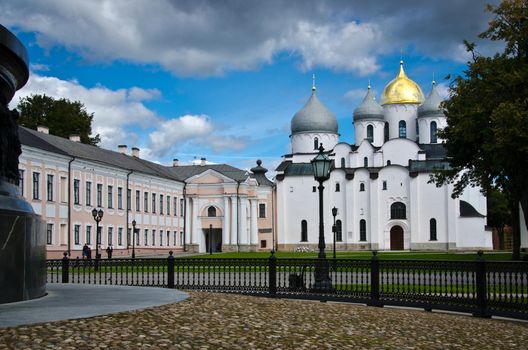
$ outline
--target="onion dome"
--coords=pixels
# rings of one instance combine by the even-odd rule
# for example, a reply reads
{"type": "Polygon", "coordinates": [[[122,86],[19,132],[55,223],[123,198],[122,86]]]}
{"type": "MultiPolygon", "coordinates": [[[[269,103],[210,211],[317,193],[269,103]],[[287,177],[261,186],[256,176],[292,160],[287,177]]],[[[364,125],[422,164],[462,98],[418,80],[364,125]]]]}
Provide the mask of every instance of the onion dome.
{"type": "Polygon", "coordinates": [[[425,98],[419,85],[407,77],[403,68],[403,61],[400,61],[400,71],[397,77],[387,84],[385,87],[381,97],[381,105],[412,103],[421,104],[425,98]]]}
{"type": "Polygon", "coordinates": [[[432,84],[432,88],[430,93],[425,100],[423,104],[418,107],[418,117],[433,116],[445,117],[443,110],[440,106],[443,100],[439,94],[437,90],[435,81],[433,80],[432,84]]]}
{"type": "Polygon", "coordinates": [[[369,83],[367,93],[362,102],[358,107],[354,110],[353,115],[354,120],[373,119],[383,119],[384,117],[383,113],[383,109],[380,104],[376,101],[374,93],[372,91],[369,83]]]}
{"type": "Polygon", "coordinates": [[[292,119],[291,124],[291,133],[293,134],[307,132],[316,132],[331,133],[338,134],[338,124],[335,115],[322,104],[316,95],[315,83],[312,88],[312,94],[311,96],[303,108],[296,113],[292,119]]]}

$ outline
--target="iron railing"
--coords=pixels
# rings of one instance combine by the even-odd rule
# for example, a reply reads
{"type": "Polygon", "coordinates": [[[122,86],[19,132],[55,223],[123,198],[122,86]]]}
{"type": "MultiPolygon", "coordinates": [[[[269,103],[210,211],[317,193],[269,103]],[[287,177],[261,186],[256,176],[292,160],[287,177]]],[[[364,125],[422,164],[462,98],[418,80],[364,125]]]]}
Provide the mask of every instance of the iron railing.
{"type": "Polygon", "coordinates": [[[269,258],[174,258],[171,251],[168,258],[152,258],[85,260],[61,259],[47,260],[47,282],[125,285],[134,286],[152,286],[207,291],[240,293],[274,297],[308,299],[327,301],[359,302],[374,306],[395,305],[417,307],[427,310],[438,309],[468,312],[480,317],[501,316],[528,319],[528,262],[505,262],[485,261],[480,251],[476,261],[379,260],[375,252],[370,260],[338,259],[328,259],[332,288],[321,291],[312,289],[317,258],[276,258],[273,253],[269,258]]]}

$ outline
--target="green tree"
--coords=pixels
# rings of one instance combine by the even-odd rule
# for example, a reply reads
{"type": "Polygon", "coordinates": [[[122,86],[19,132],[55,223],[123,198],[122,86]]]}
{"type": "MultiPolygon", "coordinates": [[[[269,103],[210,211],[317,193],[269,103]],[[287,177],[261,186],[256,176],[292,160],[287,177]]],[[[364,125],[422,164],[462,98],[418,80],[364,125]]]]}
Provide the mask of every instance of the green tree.
{"type": "Polygon", "coordinates": [[[81,142],[87,144],[96,145],[100,142],[100,138],[98,134],[91,138],[92,129],[93,113],[88,113],[86,109],[82,103],[78,101],[73,102],[67,99],[62,98],[57,100],[51,97],[44,95],[31,95],[20,100],[17,108],[20,113],[18,124],[35,130],[40,125],[47,126],[51,134],[67,138],[73,134],[80,135],[81,142]]]}
{"type": "Polygon", "coordinates": [[[496,188],[491,188],[487,193],[487,224],[495,229],[498,235],[499,243],[499,249],[504,251],[505,247],[505,238],[504,231],[505,225],[511,225],[511,214],[508,201],[505,195],[496,188]]]}
{"type": "Polygon", "coordinates": [[[520,223],[519,204],[521,202],[525,218],[528,218],[528,49],[528,8],[526,0],[506,0],[497,6],[488,5],[487,9],[495,15],[487,30],[478,36],[481,38],[504,42],[504,51],[492,57],[484,57],[478,54],[474,44],[465,42],[467,49],[473,56],[463,76],[457,76],[451,86],[451,97],[445,103],[448,126],[438,134],[445,140],[447,151],[451,164],[450,170],[436,172],[432,178],[437,184],[454,183],[454,197],[460,195],[466,186],[479,185],[486,194],[496,188],[506,195],[512,216],[513,256],[516,260],[520,258],[520,225],[527,222],[520,223]]]}

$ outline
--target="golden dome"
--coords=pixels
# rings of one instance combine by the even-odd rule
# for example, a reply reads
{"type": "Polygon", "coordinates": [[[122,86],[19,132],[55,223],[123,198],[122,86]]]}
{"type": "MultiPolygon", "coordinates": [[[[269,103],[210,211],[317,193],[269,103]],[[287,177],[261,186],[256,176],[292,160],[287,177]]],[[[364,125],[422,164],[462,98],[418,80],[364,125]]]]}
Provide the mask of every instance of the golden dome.
{"type": "Polygon", "coordinates": [[[403,68],[403,61],[400,61],[400,71],[397,77],[387,84],[383,91],[381,98],[381,105],[407,103],[412,103],[421,104],[424,100],[424,95],[419,85],[407,77],[403,68]]]}

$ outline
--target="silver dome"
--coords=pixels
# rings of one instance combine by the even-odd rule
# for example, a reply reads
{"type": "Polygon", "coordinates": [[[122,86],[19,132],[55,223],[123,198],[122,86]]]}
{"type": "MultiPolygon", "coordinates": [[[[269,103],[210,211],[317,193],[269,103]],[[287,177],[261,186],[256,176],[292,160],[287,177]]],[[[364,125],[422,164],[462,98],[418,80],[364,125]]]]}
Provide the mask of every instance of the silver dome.
{"type": "Polygon", "coordinates": [[[432,89],[430,93],[424,101],[423,104],[418,107],[418,117],[433,116],[445,116],[443,110],[440,105],[443,101],[436,88],[434,80],[432,84],[432,89]]]}
{"type": "Polygon", "coordinates": [[[323,105],[317,97],[314,89],[312,89],[312,94],[311,96],[303,108],[296,113],[292,119],[291,124],[291,130],[292,134],[306,132],[315,132],[338,133],[338,124],[335,115],[323,105]]]}
{"type": "Polygon", "coordinates": [[[384,117],[383,113],[383,109],[380,104],[376,101],[375,96],[371,89],[370,84],[368,87],[368,91],[365,97],[360,105],[355,109],[353,113],[353,117],[354,121],[358,120],[371,119],[383,119],[384,117]]]}

